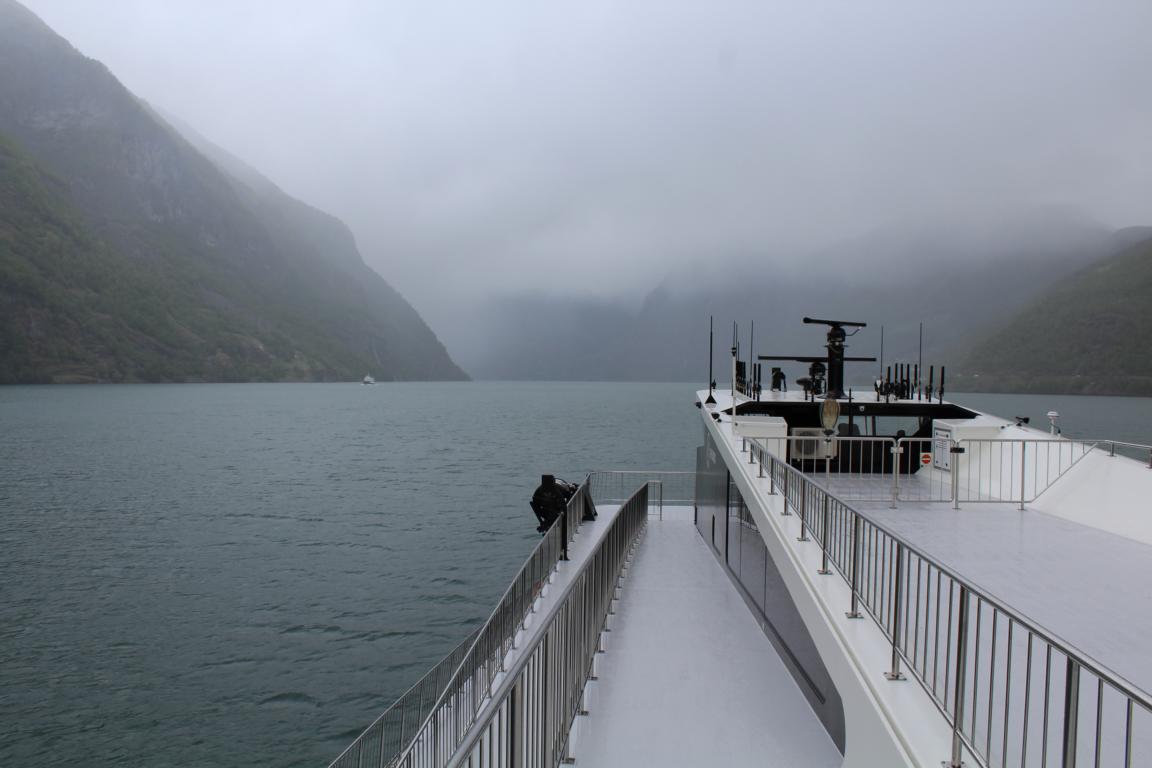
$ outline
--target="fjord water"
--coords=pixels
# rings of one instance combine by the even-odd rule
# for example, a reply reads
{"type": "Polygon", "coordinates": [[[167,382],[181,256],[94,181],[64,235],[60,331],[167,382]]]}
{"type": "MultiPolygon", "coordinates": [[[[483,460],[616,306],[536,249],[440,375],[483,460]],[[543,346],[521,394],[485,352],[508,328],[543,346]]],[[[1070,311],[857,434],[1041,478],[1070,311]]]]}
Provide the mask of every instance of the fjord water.
{"type": "MultiPolygon", "coordinates": [[[[593,468],[692,469],[700,431],[692,384],[453,383],[447,384],[190,385],[0,388],[0,765],[322,766],[425,670],[482,621],[537,538],[527,501],[542,471],[575,480],[593,468]]],[[[958,394],[956,401],[1002,415],[1028,415],[1040,426],[1048,409],[1059,410],[1065,432],[1148,442],[1152,437],[1152,399],[958,394]]]]}
{"type": "Polygon", "coordinates": [[[692,468],[699,429],[691,385],[447,384],[185,385],[0,388],[0,765],[323,766],[391,701],[486,617],[538,536],[528,502],[542,471],[575,480],[594,467],[692,468]]]}

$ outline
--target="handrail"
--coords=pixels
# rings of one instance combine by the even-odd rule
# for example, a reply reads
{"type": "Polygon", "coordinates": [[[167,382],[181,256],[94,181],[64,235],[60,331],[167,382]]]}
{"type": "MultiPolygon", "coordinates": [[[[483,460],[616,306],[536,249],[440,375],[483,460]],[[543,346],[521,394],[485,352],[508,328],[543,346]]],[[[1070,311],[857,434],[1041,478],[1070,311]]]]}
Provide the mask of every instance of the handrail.
{"type": "Polygon", "coordinates": [[[769,494],[784,493],[783,515],[791,505],[801,519],[801,541],[815,541],[821,549],[822,573],[839,572],[850,588],[850,617],[858,617],[862,606],[893,645],[889,679],[902,679],[901,662],[912,673],[953,728],[952,760],[944,765],[960,768],[963,747],[983,766],[1008,763],[1010,743],[1022,764],[1030,746],[1048,751],[1052,659],[1065,664],[1063,741],[1064,765],[1071,766],[1088,741],[1078,746],[1077,735],[1085,723],[1096,725],[1094,746],[1098,755],[1105,740],[1104,722],[1117,706],[1104,707],[1106,690],[1112,704],[1124,704],[1125,722],[1108,719],[1108,737],[1125,743],[1126,766],[1131,765],[1134,705],[1152,715],[1152,696],[1017,610],[1011,608],[917,548],[900,535],[849,506],[809,476],[772,454],[756,439],[748,447],[752,463],[759,463],[759,477],[768,477],[769,494]],[[1038,662],[1034,669],[1034,645],[1044,661],[1044,716],[1040,747],[1028,723],[1038,662]],[[1085,673],[1096,680],[1096,717],[1081,716],[1079,703],[1081,680],[1085,673]],[[1013,651],[1026,657],[1026,669],[1012,668],[1013,651]],[[1010,742],[1010,732],[1023,716],[1018,742],[1010,742]],[[992,736],[997,734],[1000,762],[993,761],[992,736]],[[979,683],[987,681],[986,698],[979,698],[979,683]]]}
{"type": "Polygon", "coordinates": [[[454,673],[473,644],[479,632],[478,628],[445,656],[380,715],[330,764],[330,768],[358,768],[363,765],[387,765],[413,737],[415,727],[421,723],[439,694],[446,686],[450,675],[454,673]]]}
{"type": "Polygon", "coordinates": [[[594,470],[588,473],[589,490],[596,504],[604,502],[619,503],[627,498],[640,481],[651,483],[649,498],[650,506],[662,514],[664,503],[686,506],[693,505],[695,498],[695,470],[594,470]]]}
{"type": "Polygon", "coordinates": [[[1114,457],[1116,454],[1116,446],[1135,449],[1147,452],[1148,456],[1147,466],[1152,469],[1152,445],[1114,440],[1110,439],[1089,439],[1074,437],[1072,439],[1081,442],[1091,442],[1094,446],[1109,445],[1110,447],[1109,456],[1114,457]]]}
{"type": "Polygon", "coordinates": [[[522,767],[527,764],[554,766],[571,761],[569,737],[573,720],[581,712],[585,687],[592,674],[595,655],[601,648],[600,640],[624,565],[646,524],[648,508],[648,483],[643,483],[623,505],[594,551],[587,557],[541,621],[541,629],[521,651],[487,701],[482,712],[445,764],[451,768],[466,765],[522,767]]]}
{"type": "Polygon", "coordinates": [[[1097,444],[1053,436],[1047,439],[999,438],[965,438],[958,441],[949,441],[952,447],[957,448],[958,466],[952,467],[953,501],[957,508],[960,502],[1004,502],[1019,503],[1021,510],[1026,503],[1035,501],[1069,470],[1095,449],[1097,444]],[[975,471],[976,483],[971,482],[975,471]]]}
{"type": "MultiPolygon", "coordinates": [[[[915,548],[905,539],[884,525],[874,521],[868,516],[853,509],[843,502],[839,502],[847,509],[868,522],[874,528],[910,551],[915,552],[915,548]]],[[[997,607],[1001,611],[1012,616],[1021,623],[1034,623],[1031,619],[1004,604],[1000,603],[990,596],[980,592],[978,588],[972,586],[969,591],[978,595],[986,602],[997,607]]],[[[828,491],[806,475],[769,454],[774,463],[782,466],[800,478],[801,482],[808,484],[831,498],[836,498],[828,491]]],[[[1066,645],[1074,651],[1074,646],[1055,635],[1040,629],[1036,623],[1035,634],[1049,641],[1066,645]]],[[[944,574],[958,582],[962,581],[961,577],[942,564],[938,564],[933,561],[934,566],[944,574]]],[[[1131,686],[1133,694],[1148,696],[1135,686],[1131,686]]],[[[1099,671],[1120,677],[1110,672],[1103,665],[1099,665],[1099,671]]],[[[1148,698],[1148,705],[1152,708],[1152,698],[1148,698]]],[[[1088,656],[1077,651],[1078,655],[1088,656]]],[[[930,559],[924,556],[925,560],[930,559]]]]}
{"type": "Polygon", "coordinates": [[[593,507],[586,479],[569,502],[564,513],[556,519],[535,551],[534,556],[546,550],[546,542],[552,542],[546,567],[530,568],[534,558],[529,558],[481,630],[468,656],[436,703],[414,738],[396,760],[395,765],[441,765],[446,745],[459,740],[470,728],[503,664],[504,657],[513,646],[516,635],[535,599],[538,586],[547,580],[559,561],[567,559],[567,548],[577,531],[588,507],[593,507]]]}
{"type": "Polygon", "coordinates": [[[455,651],[436,667],[454,660],[451,677],[435,690],[420,689],[419,695],[432,702],[430,707],[424,708],[424,698],[411,729],[406,721],[402,723],[402,736],[395,748],[384,751],[382,723],[391,707],[382,715],[330,764],[329,768],[361,768],[365,754],[371,753],[373,766],[393,766],[410,752],[412,744],[428,730],[458,729],[464,725],[464,712],[469,709],[474,715],[481,703],[480,694],[489,688],[513,642],[517,630],[524,622],[540,589],[560,561],[567,558],[567,547],[578,530],[586,512],[595,509],[586,479],[570,500],[566,508],[536,545],[484,624],[471,637],[471,642],[461,656],[455,651]],[[452,706],[452,716],[446,719],[444,712],[447,705],[452,706]]]}
{"type": "MultiPolygon", "coordinates": [[[[886,501],[895,509],[901,501],[924,502],[952,502],[957,509],[960,503],[1026,503],[1034,501],[1096,447],[1096,443],[1046,436],[1031,438],[949,438],[934,436],[830,436],[794,435],[756,439],[766,445],[775,444],[791,463],[800,462],[812,474],[825,476],[828,488],[844,501],[886,501]],[[951,463],[945,468],[937,468],[938,454],[945,454],[951,463]]],[[[753,438],[742,438],[741,449],[744,453],[753,438]]]]}

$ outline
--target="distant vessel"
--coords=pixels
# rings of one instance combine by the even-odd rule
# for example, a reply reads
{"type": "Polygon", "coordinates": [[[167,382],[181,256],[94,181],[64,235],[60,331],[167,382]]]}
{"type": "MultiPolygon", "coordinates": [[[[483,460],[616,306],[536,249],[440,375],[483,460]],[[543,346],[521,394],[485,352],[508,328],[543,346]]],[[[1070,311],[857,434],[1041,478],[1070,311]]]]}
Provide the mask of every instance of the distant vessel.
{"type": "Polygon", "coordinates": [[[816,768],[1152,766],[1152,663],[1146,649],[1152,626],[1147,576],[1152,570],[1152,447],[1104,440],[1066,439],[1051,412],[1049,430],[1034,429],[1025,418],[1000,419],[943,400],[944,371],[915,364],[891,365],[861,394],[846,388],[844,363],[874,359],[845,357],[845,340],[865,324],[804,318],[827,327],[826,355],[752,358],[809,363],[791,392],[779,368],[764,391],[760,363],[742,359],[734,332],[730,387],[696,392],[704,434],[692,472],[596,471],[548,510],[532,503],[545,534],[486,622],[384,713],[332,764],[334,768],[470,766],[615,768],[619,766],[800,765],[816,768]]]}
{"type": "Polygon", "coordinates": [[[376,383],[375,379],[370,375],[365,375],[362,381],[362,385],[372,385],[376,383]]]}

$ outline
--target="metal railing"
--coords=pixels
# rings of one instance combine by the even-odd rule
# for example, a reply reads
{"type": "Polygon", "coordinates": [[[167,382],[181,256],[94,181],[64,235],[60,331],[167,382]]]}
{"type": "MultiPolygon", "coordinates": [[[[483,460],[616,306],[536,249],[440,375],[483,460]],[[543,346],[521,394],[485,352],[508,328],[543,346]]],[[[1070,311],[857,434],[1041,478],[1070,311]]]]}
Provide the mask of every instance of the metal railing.
{"type": "Polygon", "coordinates": [[[952,469],[955,502],[1016,502],[1021,505],[1033,501],[1094,448],[1095,444],[1068,440],[977,439],[960,441],[957,445],[963,451],[954,453],[952,469]]]}
{"type": "Polygon", "coordinates": [[[591,496],[596,504],[620,504],[628,498],[640,483],[649,484],[649,499],[650,511],[654,511],[662,518],[664,505],[675,506],[692,506],[695,502],[696,471],[637,470],[596,470],[589,473],[588,482],[591,496]]]}
{"type": "Polygon", "coordinates": [[[1152,765],[1152,698],[1039,625],[978,589],[886,528],[865,517],[807,475],[754,442],[748,447],[759,476],[767,479],[770,493],[784,495],[783,514],[800,516],[802,541],[813,541],[821,550],[821,574],[839,573],[850,588],[849,618],[870,615],[892,645],[887,678],[899,681],[907,670],[929,695],[953,730],[951,755],[944,765],[959,768],[966,753],[982,766],[1135,766],[1152,765]]]}
{"type": "Polygon", "coordinates": [[[887,501],[895,508],[899,502],[951,502],[958,508],[961,502],[1029,503],[1036,499],[1096,447],[1099,443],[1062,439],[962,439],[915,437],[793,436],[742,440],[742,450],[747,452],[749,443],[773,446],[780,455],[785,453],[790,463],[821,479],[822,485],[839,498],[851,501],[887,501]]]}
{"type": "Polygon", "coordinates": [[[470,642],[463,644],[446,657],[399,701],[387,710],[330,764],[330,768],[384,768],[395,765],[417,739],[426,746],[463,733],[470,724],[490,687],[540,591],[559,561],[567,559],[568,547],[579,528],[587,511],[595,509],[587,478],[569,502],[566,509],[543,536],[509,586],[485,624],[470,637],[470,642]]]}
{"type": "Polygon", "coordinates": [[[1108,456],[1113,457],[1120,455],[1145,463],[1148,468],[1152,468],[1152,445],[1106,439],[1097,439],[1073,438],[1078,441],[1091,443],[1096,446],[1098,451],[1107,451],[1108,456]]]}
{"type": "Polygon", "coordinates": [[[419,726],[429,714],[431,708],[474,643],[479,630],[475,630],[386,710],[330,765],[334,768],[359,768],[363,766],[386,766],[412,740],[419,726]]]}
{"type": "Polygon", "coordinates": [[[561,594],[543,622],[543,628],[521,652],[485,704],[473,727],[445,762],[411,762],[404,765],[488,766],[514,768],[549,768],[571,761],[569,737],[574,719],[582,713],[585,686],[592,675],[595,655],[602,650],[601,639],[622,571],[648,519],[648,483],[644,484],[625,502],[601,542],[561,594]]]}

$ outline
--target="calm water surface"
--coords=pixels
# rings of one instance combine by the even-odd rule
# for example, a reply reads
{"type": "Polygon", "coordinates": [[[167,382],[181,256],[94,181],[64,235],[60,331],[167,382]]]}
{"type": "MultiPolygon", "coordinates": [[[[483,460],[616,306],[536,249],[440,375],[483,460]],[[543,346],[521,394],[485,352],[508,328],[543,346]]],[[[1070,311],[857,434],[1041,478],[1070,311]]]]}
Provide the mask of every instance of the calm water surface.
{"type": "MultiPolygon", "coordinates": [[[[577,480],[590,468],[691,469],[700,431],[692,384],[453,383],[358,385],[226,385],[0,388],[0,765],[322,766],[391,701],[484,618],[537,538],[527,501],[542,471],[577,480]]],[[[1004,415],[1029,415],[1040,425],[1047,410],[1058,409],[1065,432],[1152,442],[1152,400],[960,394],[958,402],[1004,415]]]]}
{"type": "Polygon", "coordinates": [[[323,766],[383,708],[485,617],[538,537],[527,501],[544,471],[574,480],[598,466],[691,468],[699,431],[692,387],[683,385],[454,384],[226,385],[0,388],[0,765],[323,766]]]}

